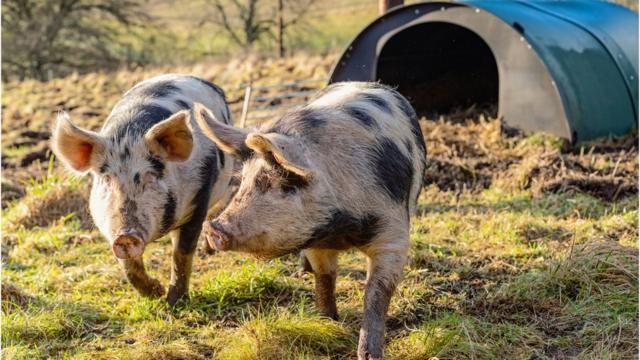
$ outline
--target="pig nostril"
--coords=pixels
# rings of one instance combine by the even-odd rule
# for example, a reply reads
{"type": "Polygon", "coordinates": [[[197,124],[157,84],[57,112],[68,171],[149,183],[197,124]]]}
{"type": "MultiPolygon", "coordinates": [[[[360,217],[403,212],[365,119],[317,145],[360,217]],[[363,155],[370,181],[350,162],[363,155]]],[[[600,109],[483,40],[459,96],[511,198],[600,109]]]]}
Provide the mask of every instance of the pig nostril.
{"type": "Polygon", "coordinates": [[[206,222],[204,226],[204,231],[205,237],[209,245],[212,249],[219,250],[226,250],[230,245],[230,237],[219,222],[215,221],[206,222]]]}

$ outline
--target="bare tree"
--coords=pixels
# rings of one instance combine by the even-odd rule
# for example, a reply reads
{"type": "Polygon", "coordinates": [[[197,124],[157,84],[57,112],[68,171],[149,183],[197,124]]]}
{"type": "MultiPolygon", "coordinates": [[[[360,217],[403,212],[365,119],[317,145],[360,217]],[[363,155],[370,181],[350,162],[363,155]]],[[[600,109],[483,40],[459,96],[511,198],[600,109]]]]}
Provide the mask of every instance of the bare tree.
{"type": "Polygon", "coordinates": [[[41,80],[47,80],[49,72],[63,74],[72,70],[86,70],[114,66],[117,60],[108,46],[117,41],[114,28],[110,23],[129,25],[144,17],[140,10],[140,2],[132,0],[11,0],[2,2],[2,68],[4,81],[13,74],[20,78],[35,77],[41,80]]]}
{"type": "Polygon", "coordinates": [[[278,53],[279,57],[284,57],[286,51],[284,41],[285,34],[288,28],[292,28],[297,24],[304,20],[305,16],[311,7],[315,2],[315,0],[278,0],[278,11],[277,34],[276,38],[278,45],[278,53]]]}
{"type": "Polygon", "coordinates": [[[277,44],[279,55],[283,57],[285,50],[284,35],[288,28],[292,27],[301,21],[308,10],[314,2],[313,0],[209,0],[215,10],[212,22],[220,27],[234,43],[246,49],[251,48],[255,42],[265,37],[275,38],[277,44]]]}
{"type": "Polygon", "coordinates": [[[262,37],[269,34],[274,23],[273,14],[270,16],[264,11],[259,11],[258,7],[262,4],[266,4],[264,0],[231,0],[227,1],[219,0],[210,0],[215,10],[214,17],[212,21],[223,29],[234,43],[246,49],[251,48],[254,43],[262,37]]]}

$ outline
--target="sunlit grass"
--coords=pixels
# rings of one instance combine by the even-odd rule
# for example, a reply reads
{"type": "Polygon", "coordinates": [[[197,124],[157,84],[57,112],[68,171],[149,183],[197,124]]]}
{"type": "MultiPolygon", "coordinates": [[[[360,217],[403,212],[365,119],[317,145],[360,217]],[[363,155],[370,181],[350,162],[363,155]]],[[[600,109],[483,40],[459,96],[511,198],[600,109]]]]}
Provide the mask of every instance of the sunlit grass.
{"type": "MultiPolygon", "coordinates": [[[[388,311],[386,355],[391,359],[597,358],[622,359],[634,358],[638,349],[638,199],[633,195],[609,202],[580,191],[545,192],[502,182],[484,189],[443,191],[434,184],[424,187],[412,222],[410,260],[388,311]]],[[[257,261],[242,254],[197,252],[189,296],[172,309],[164,299],[142,299],[129,284],[103,237],[93,228],[85,206],[89,179],[70,176],[50,165],[45,177],[35,177],[25,185],[25,196],[3,209],[2,267],[2,358],[143,359],[333,359],[354,358],[362,312],[366,262],[364,256],[354,251],[341,254],[336,293],[340,322],[322,317],[313,306],[313,275],[297,272],[298,258],[294,255],[271,261],[257,261]]],[[[170,239],[165,237],[146,247],[145,258],[148,272],[167,286],[171,261],[170,239]]],[[[513,142],[512,147],[526,154],[556,147],[551,138],[530,136],[513,142]]],[[[622,164],[630,174],[632,164],[622,164]]]]}
{"type": "MultiPolygon", "coordinates": [[[[452,197],[427,188],[420,198],[421,210],[413,220],[411,262],[390,308],[387,353],[389,358],[406,359],[475,357],[482,358],[500,357],[506,351],[518,358],[564,354],[589,358],[603,356],[626,358],[635,352],[637,332],[637,269],[636,238],[637,204],[632,198],[608,204],[582,195],[533,195],[526,192],[505,193],[495,190],[452,197]]],[[[62,219],[47,227],[18,227],[11,234],[13,240],[3,264],[4,281],[16,286],[30,298],[23,304],[3,305],[3,354],[9,358],[60,357],[87,358],[219,358],[223,359],[338,358],[353,356],[361,315],[364,262],[362,256],[351,252],[342,256],[338,284],[338,300],[342,323],[323,318],[313,308],[312,276],[296,274],[296,257],[260,263],[236,254],[219,254],[197,259],[190,298],[172,309],[162,300],[141,299],[126,281],[102,238],[96,233],[83,230],[78,220],[62,219]]],[[[166,284],[168,279],[169,253],[167,239],[150,250],[155,265],[149,270],[166,284]]],[[[46,197],[50,190],[68,178],[51,178],[38,185],[38,195],[46,197]]]]}

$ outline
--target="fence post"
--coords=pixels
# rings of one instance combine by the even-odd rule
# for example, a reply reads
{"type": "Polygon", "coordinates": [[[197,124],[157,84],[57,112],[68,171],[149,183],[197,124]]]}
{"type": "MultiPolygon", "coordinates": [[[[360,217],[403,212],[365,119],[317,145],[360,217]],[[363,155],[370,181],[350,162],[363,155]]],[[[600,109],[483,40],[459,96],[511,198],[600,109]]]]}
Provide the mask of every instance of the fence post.
{"type": "Polygon", "coordinates": [[[240,122],[240,128],[244,128],[245,126],[250,100],[252,89],[251,84],[249,84],[246,88],[244,98],[240,122]]]}
{"type": "Polygon", "coordinates": [[[379,14],[382,15],[389,11],[392,8],[398,6],[403,5],[404,1],[405,0],[380,0],[378,1],[379,7],[379,14]]]}

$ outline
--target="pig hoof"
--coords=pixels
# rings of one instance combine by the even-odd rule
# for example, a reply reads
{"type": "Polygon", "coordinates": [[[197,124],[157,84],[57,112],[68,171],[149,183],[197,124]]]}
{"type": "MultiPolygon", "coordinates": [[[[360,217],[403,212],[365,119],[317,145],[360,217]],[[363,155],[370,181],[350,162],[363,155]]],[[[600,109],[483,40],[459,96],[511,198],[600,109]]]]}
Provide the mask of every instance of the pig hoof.
{"type": "Polygon", "coordinates": [[[358,356],[358,360],[380,360],[382,359],[381,355],[380,357],[374,356],[368,352],[360,353],[359,351],[358,356]]]}
{"type": "Polygon", "coordinates": [[[143,294],[144,296],[154,298],[158,298],[163,296],[165,291],[164,292],[164,288],[162,285],[158,280],[154,279],[150,279],[146,290],[143,294]]]}
{"type": "Polygon", "coordinates": [[[167,301],[169,305],[173,306],[181,299],[186,298],[186,291],[177,287],[173,286],[170,286],[167,297],[167,301]]]}

